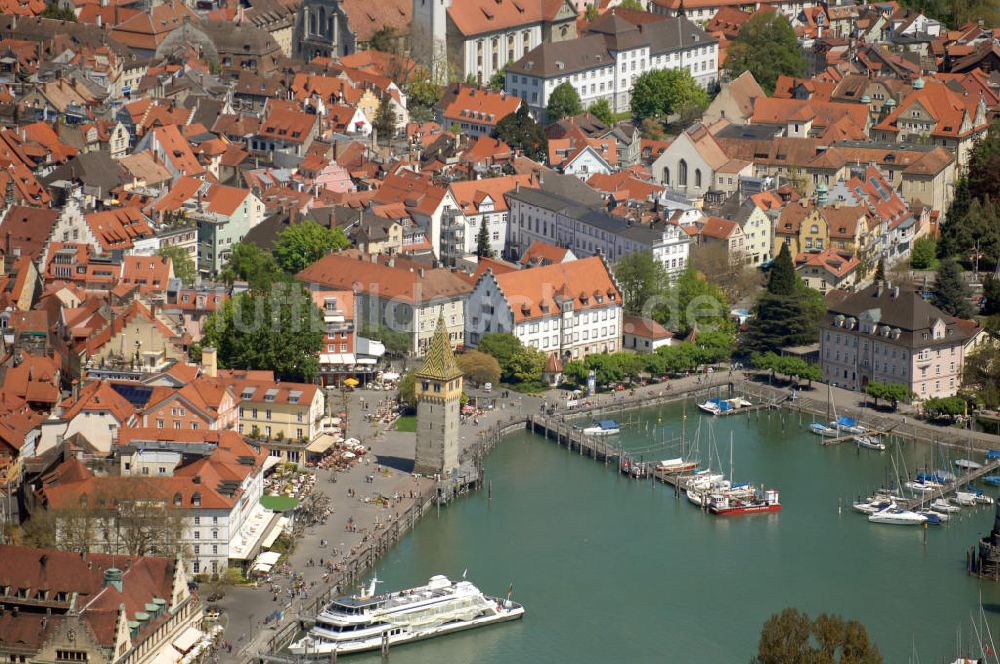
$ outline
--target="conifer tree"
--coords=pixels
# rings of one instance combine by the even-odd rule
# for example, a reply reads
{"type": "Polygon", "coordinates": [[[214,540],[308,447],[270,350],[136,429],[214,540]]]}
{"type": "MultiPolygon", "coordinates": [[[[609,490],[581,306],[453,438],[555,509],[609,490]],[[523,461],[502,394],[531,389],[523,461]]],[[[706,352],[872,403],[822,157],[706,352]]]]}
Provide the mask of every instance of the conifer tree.
{"type": "Polygon", "coordinates": [[[961,269],[957,262],[953,260],[945,260],[940,264],[932,291],[932,303],[944,312],[950,315],[961,318],[972,318],[973,312],[970,301],[971,291],[962,276],[961,269]]]}

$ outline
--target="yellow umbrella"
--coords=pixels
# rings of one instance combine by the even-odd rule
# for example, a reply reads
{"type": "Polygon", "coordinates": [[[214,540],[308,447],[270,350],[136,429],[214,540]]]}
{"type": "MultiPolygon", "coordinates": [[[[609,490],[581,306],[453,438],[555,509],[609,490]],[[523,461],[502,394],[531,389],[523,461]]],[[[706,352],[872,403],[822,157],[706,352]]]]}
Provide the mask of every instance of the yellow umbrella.
{"type": "Polygon", "coordinates": [[[345,385],[351,386],[352,387],[356,386],[360,384],[359,381],[353,378],[348,378],[343,381],[345,385]]]}

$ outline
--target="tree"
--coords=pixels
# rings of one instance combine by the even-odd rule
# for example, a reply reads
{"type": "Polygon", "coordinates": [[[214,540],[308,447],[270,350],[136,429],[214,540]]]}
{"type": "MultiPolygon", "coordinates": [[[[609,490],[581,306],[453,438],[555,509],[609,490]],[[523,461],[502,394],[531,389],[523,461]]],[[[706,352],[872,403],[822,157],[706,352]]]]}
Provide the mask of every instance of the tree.
{"type": "Polygon", "coordinates": [[[568,81],[558,85],[551,93],[549,99],[546,109],[546,115],[549,122],[555,122],[560,120],[565,117],[571,117],[582,113],[582,106],[578,92],[572,84],[568,81]]]}
{"type": "Polygon", "coordinates": [[[382,26],[372,34],[368,45],[370,49],[390,53],[394,51],[396,46],[396,41],[398,37],[394,28],[390,26],[382,26]]]}
{"type": "Polygon", "coordinates": [[[583,361],[579,360],[570,360],[564,364],[562,376],[565,381],[580,386],[585,385],[588,377],[589,371],[583,361]]]}
{"type": "Polygon", "coordinates": [[[596,7],[596,0],[595,3],[588,4],[586,7],[584,16],[586,21],[591,22],[596,20],[600,15],[596,7]]]}
{"type": "Polygon", "coordinates": [[[516,383],[535,382],[540,380],[548,356],[543,352],[530,346],[523,346],[511,357],[508,367],[508,372],[512,381],[516,383]]]}
{"type": "Polygon", "coordinates": [[[530,115],[526,104],[522,104],[516,112],[506,116],[499,121],[493,135],[508,144],[511,148],[523,151],[524,155],[532,160],[541,161],[547,158],[547,139],[542,128],[530,115]]]}
{"type": "MultiPolygon", "coordinates": [[[[482,336],[478,345],[478,350],[494,357],[497,361],[501,369],[501,379],[505,382],[517,382],[524,379],[518,377],[519,371],[522,375],[531,373],[532,367],[531,362],[537,361],[537,358],[524,354],[519,355],[524,347],[520,340],[511,333],[487,333],[482,336]]],[[[541,363],[538,367],[539,378],[546,359],[542,354],[541,363]]]]}
{"type": "Polygon", "coordinates": [[[936,263],[937,245],[936,241],[932,238],[926,236],[918,239],[914,242],[910,255],[910,267],[915,270],[922,270],[933,269],[936,263]]]}
{"type": "Polygon", "coordinates": [[[393,137],[395,133],[397,120],[395,112],[392,106],[390,97],[386,96],[380,103],[376,113],[375,119],[372,122],[373,129],[377,132],[377,137],[388,143],[393,137]]]}
{"type": "Polygon", "coordinates": [[[488,226],[484,218],[480,225],[477,236],[477,242],[476,255],[481,258],[494,258],[494,253],[491,244],[488,226]]]}
{"type": "Polygon", "coordinates": [[[66,8],[53,4],[49,4],[40,14],[41,17],[46,18],[71,22],[77,22],[77,17],[75,13],[72,9],[66,8]]]}
{"type": "Polygon", "coordinates": [[[623,9],[627,9],[637,11],[645,11],[644,3],[640,0],[622,0],[618,6],[623,9]]]}
{"type": "Polygon", "coordinates": [[[956,261],[948,259],[941,262],[932,291],[931,303],[949,315],[967,319],[972,317],[973,313],[970,302],[971,292],[962,275],[961,269],[956,261]]]}
{"type": "Polygon", "coordinates": [[[500,379],[501,369],[497,360],[492,356],[477,350],[468,350],[456,357],[458,364],[466,378],[476,385],[483,385],[487,383],[498,384],[500,379]]]}
{"type": "Polygon", "coordinates": [[[256,245],[241,242],[233,246],[229,260],[220,275],[224,283],[231,285],[238,280],[246,281],[252,290],[263,292],[269,292],[273,284],[284,276],[273,255],[264,251],[256,245]]]}
{"type": "Polygon", "coordinates": [[[689,264],[678,277],[671,292],[669,309],[658,308],[654,317],[661,323],[668,322],[671,327],[685,335],[696,327],[701,331],[728,330],[732,327],[726,299],[718,287],[702,278],[696,270],[689,264]]]}
{"type": "Polygon", "coordinates": [[[884,383],[877,381],[870,381],[865,388],[865,393],[873,398],[877,407],[880,398],[886,400],[892,404],[894,409],[900,402],[908,401],[912,398],[912,394],[906,385],[895,383],[884,383]]]}
{"type": "Polygon", "coordinates": [[[880,257],[878,262],[874,276],[874,282],[879,283],[885,281],[885,268],[884,257],[880,257]]]}
{"type": "Polygon", "coordinates": [[[410,353],[412,349],[412,336],[406,332],[394,330],[387,326],[381,325],[373,328],[366,324],[362,326],[361,337],[379,341],[384,345],[386,350],[386,354],[390,356],[401,357],[410,353]]]}
{"type": "Polygon", "coordinates": [[[821,294],[805,285],[795,272],[787,244],[783,245],[770,270],[766,291],[759,297],[754,309],[754,315],[748,322],[747,330],[742,339],[743,350],[762,352],[811,343],[817,338],[819,322],[825,312],[825,303],[821,294]]]}
{"type": "Polygon", "coordinates": [[[329,253],[346,249],[351,244],[341,228],[330,229],[310,220],[305,220],[300,223],[291,225],[281,232],[274,250],[274,257],[281,268],[291,274],[297,273],[329,253]]]}
{"type": "Polygon", "coordinates": [[[274,284],[270,293],[252,291],[240,294],[228,300],[206,320],[203,344],[217,348],[220,365],[226,368],[257,369],[272,370],[279,379],[301,382],[312,382],[318,374],[318,357],[323,341],[322,315],[300,283],[289,281],[281,281],[274,284]]]}
{"type": "Polygon", "coordinates": [[[670,70],[656,69],[644,73],[637,77],[633,85],[630,106],[633,116],[638,119],[653,118],[664,118],[685,108],[687,114],[699,115],[707,106],[709,101],[707,92],[697,84],[691,74],[685,69],[670,70]]]}
{"type": "Polygon", "coordinates": [[[925,413],[932,419],[955,419],[965,414],[967,407],[965,400],[956,396],[957,397],[931,398],[924,400],[922,405],[925,413]]]}
{"type": "Polygon", "coordinates": [[[416,378],[412,371],[403,375],[400,379],[397,385],[397,396],[400,402],[407,411],[411,412],[415,411],[417,407],[416,390],[416,378]]]}
{"type": "Polygon", "coordinates": [[[698,271],[702,273],[709,282],[719,286],[730,302],[741,301],[746,295],[756,292],[762,284],[762,272],[756,267],[747,265],[741,260],[733,260],[730,256],[728,249],[719,242],[691,247],[689,263],[698,271]]]}
{"type": "Polygon", "coordinates": [[[607,99],[602,97],[588,107],[588,111],[602,122],[609,126],[614,124],[615,116],[610,104],[607,99]]]}
{"type": "Polygon", "coordinates": [[[981,314],[988,316],[993,316],[1000,313],[1000,280],[991,273],[987,275],[983,285],[983,292],[984,302],[981,314]]]}
{"type": "Polygon", "coordinates": [[[735,339],[731,333],[723,331],[708,331],[699,334],[694,343],[694,358],[698,365],[709,365],[728,361],[736,350],[735,339]]]}
{"type": "Polygon", "coordinates": [[[431,78],[430,72],[425,67],[418,67],[410,76],[409,80],[403,85],[407,98],[407,107],[411,120],[419,122],[430,120],[433,114],[433,106],[441,97],[441,87],[434,82],[431,78]]]}
{"type": "Polygon", "coordinates": [[[751,660],[753,664],[881,664],[883,660],[878,649],[870,640],[865,627],[856,621],[846,621],[841,617],[822,614],[812,621],[806,614],[793,608],[786,608],[780,613],[774,614],[764,623],[759,641],[757,655],[751,660]]]}
{"type": "Polygon", "coordinates": [[[654,309],[662,304],[669,281],[668,274],[662,263],[655,258],[650,251],[639,251],[624,255],[613,267],[614,276],[622,292],[624,309],[627,313],[652,317],[654,309]]]}
{"type": "Polygon", "coordinates": [[[941,235],[937,246],[939,258],[955,257],[971,266],[975,255],[979,254],[979,261],[988,265],[995,265],[1000,254],[1000,224],[996,207],[992,202],[1000,199],[1000,128],[994,123],[983,138],[976,142],[969,156],[967,167],[956,185],[954,195],[941,228],[941,235]]]}
{"type": "Polygon", "coordinates": [[[746,71],[750,71],[758,83],[768,95],[773,93],[777,79],[781,75],[800,77],[804,75],[806,70],[806,62],[803,56],[794,30],[786,17],[779,12],[758,12],[753,15],[742,28],[738,37],[728,48],[725,66],[733,80],[746,71]]]}
{"type": "Polygon", "coordinates": [[[505,88],[506,78],[506,69],[511,63],[508,64],[494,72],[494,73],[490,78],[487,85],[488,88],[494,91],[500,91],[505,88]]]}
{"type": "Polygon", "coordinates": [[[155,252],[159,256],[165,256],[170,258],[173,268],[174,276],[179,279],[185,286],[189,286],[193,284],[197,278],[197,271],[193,261],[189,252],[181,247],[175,245],[171,246],[162,247],[155,252]]]}
{"type": "Polygon", "coordinates": [[[988,408],[995,409],[1000,406],[1000,346],[995,341],[980,346],[974,350],[964,359],[962,380],[965,389],[972,389],[978,401],[988,408]]]}

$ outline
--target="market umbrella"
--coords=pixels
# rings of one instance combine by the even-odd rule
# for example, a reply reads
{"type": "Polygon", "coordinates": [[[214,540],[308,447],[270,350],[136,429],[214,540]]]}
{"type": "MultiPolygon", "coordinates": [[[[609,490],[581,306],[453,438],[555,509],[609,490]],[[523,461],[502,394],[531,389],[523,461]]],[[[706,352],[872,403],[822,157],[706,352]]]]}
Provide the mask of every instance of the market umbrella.
{"type": "Polygon", "coordinates": [[[355,387],[361,383],[357,380],[353,378],[348,378],[343,381],[345,385],[347,385],[351,387],[355,387]]]}

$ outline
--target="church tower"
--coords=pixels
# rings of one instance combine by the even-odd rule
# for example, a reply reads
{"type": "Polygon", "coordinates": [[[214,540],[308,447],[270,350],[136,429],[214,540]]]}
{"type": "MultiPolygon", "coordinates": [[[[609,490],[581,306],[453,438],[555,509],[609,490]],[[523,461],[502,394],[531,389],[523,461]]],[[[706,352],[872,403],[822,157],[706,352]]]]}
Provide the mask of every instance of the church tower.
{"type": "Polygon", "coordinates": [[[459,440],[460,402],[463,386],[462,374],[452,352],[443,318],[439,318],[436,330],[429,347],[423,366],[415,372],[417,407],[417,436],[414,472],[426,475],[438,474],[445,477],[457,472],[459,465],[459,440]]]}
{"type": "Polygon", "coordinates": [[[427,68],[433,81],[445,85],[449,78],[449,69],[447,39],[447,12],[453,0],[412,0],[411,39],[411,55],[415,61],[427,68]]]}

